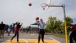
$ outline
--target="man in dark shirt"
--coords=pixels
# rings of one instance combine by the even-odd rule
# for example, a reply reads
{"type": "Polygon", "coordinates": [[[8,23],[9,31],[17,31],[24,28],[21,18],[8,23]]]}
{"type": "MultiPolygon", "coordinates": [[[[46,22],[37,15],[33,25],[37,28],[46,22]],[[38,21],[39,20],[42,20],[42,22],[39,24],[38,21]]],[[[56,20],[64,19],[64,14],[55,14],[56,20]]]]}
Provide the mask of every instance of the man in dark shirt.
{"type": "Polygon", "coordinates": [[[73,43],[73,38],[76,43],[76,24],[72,26],[72,33],[70,35],[70,43],[73,43]]]}
{"type": "Polygon", "coordinates": [[[3,37],[4,39],[4,34],[5,28],[5,24],[2,23],[4,22],[1,22],[0,27],[0,37],[3,37]]]}
{"type": "Polygon", "coordinates": [[[15,32],[14,30],[15,34],[11,39],[11,42],[16,35],[17,37],[17,42],[19,42],[19,31],[22,25],[22,23],[20,26],[20,23],[16,23],[17,26],[16,27],[15,32]]]}

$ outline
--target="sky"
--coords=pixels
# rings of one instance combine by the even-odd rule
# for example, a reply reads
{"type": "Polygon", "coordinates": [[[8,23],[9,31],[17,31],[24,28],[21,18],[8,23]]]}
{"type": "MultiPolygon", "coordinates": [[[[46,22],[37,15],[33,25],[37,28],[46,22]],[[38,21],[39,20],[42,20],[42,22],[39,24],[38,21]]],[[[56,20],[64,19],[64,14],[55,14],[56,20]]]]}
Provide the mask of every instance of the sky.
{"type": "MultiPolygon", "coordinates": [[[[39,17],[43,19],[45,23],[46,21],[47,23],[47,21],[49,17],[50,16],[57,17],[57,19],[62,20],[63,22],[64,18],[63,8],[59,7],[49,7],[47,10],[47,8],[44,10],[42,9],[41,4],[43,3],[47,3],[47,0],[0,0],[0,23],[2,21],[6,24],[11,24],[16,22],[19,21],[24,24],[22,25],[25,27],[26,27],[30,25],[31,24],[36,22],[35,19],[37,17],[39,17]],[[31,7],[27,5],[30,3],[32,3],[32,6],[31,7]]],[[[76,0],[51,0],[50,6],[51,5],[61,5],[65,4],[65,8],[66,16],[68,16],[72,18],[73,19],[73,23],[76,24],[76,5],[75,7],[76,3],[76,0]]]]}

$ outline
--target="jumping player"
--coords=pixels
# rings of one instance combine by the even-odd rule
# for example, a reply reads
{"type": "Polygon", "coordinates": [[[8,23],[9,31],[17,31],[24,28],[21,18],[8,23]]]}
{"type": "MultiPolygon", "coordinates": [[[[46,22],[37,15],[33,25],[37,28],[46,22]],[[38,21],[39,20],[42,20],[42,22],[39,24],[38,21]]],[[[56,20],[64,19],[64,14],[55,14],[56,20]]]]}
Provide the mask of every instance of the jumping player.
{"type": "Polygon", "coordinates": [[[13,37],[11,38],[11,42],[16,35],[17,37],[17,42],[19,43],[19,33],[20,27],[21,27],[23,23],[22,22],[21,26],[19,22],[16,22],[15,26],[16,25],[15,33],[13,37]]]}

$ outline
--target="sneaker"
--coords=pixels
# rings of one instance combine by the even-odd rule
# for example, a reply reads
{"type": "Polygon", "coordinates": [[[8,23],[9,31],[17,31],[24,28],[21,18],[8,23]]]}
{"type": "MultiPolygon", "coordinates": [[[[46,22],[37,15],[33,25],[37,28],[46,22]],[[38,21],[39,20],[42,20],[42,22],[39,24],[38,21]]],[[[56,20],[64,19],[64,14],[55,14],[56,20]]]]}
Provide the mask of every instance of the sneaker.
{"type": "Polygon", "coordinates": [[[38,43],[40,43],[39,40],[38,43]]]}
{"type": "Polygon", "coordinates": [[[14,39],[11,39],[11,43],[12,41],[14,39]]]}
{"type": "Polygon", "coordinates": [[[12,43],[12,40],[9,41],[12,43]]]}
{"type": "Polygon", "coordinates": [[[6,35],[9,36],[11,35],[6,35]]]}
{"type": "Polygon", "coordinates": [[[43,43],[45,42],[43,41],[42,41],[43,43]]]}
{"type": "Polygon", "coordinates": [[[19,41],[16,42],[19,43],[19,41]]]}

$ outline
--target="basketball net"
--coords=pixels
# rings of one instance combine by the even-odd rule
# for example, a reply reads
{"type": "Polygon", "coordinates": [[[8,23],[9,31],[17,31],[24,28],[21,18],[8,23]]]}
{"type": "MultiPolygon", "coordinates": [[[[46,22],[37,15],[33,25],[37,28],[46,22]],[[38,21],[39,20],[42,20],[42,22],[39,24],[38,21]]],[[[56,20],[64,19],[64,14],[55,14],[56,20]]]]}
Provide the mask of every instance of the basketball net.
{"type": "Polygon", "coordinates": [[[44,3],[42,5],[41,3],[41,7],[43,8],[44,11],[47,6],[48,8],[48,4],[44,3]]]}

